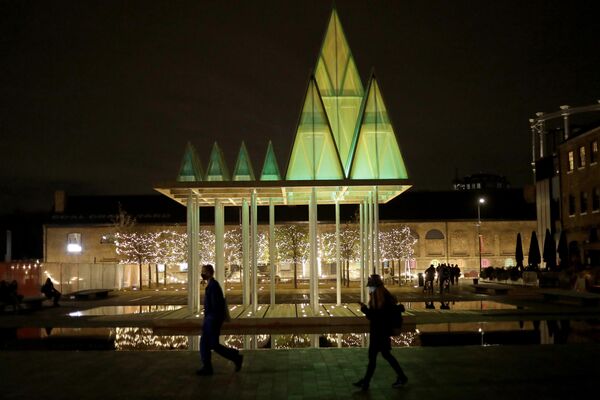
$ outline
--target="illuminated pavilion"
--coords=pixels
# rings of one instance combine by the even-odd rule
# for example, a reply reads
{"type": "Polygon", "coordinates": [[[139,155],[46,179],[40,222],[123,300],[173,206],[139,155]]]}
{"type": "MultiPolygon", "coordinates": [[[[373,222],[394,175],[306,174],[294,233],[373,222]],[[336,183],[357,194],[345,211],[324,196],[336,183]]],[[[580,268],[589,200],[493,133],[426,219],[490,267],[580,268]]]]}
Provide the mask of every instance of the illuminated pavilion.
{"type": "MultiPolygon", "coordinates": [[[[225,275],[224,250],[224,207],[242,207],[242,296],[244,305],[252,305],[255,312],[258,306],[257,275],[257,206],[269,206],[270,302],[275,304],[275,234],[274,207],[284,205],[309,205],[310,279],[310,305],[316,311],[319,306],[317,227],[317,208],[319,204],[335,204],[337,261],[340,266],[340,204],[358,204],[360,208],[360,264],[362,289],[370,271],[380,272],[378,235],[379,215],[378,208],[380,203],[386,203],[409,188],[410,184],[398,142],[376,76],[371,74],[365,91],[337,13],[334,8],[330,17],[314,71],[308,83],[291,153],[282,176],[271,141],[268,146],[260,175],[255,174],[248,152],[243,142],[232,174],[230,174],[219,145],[214,144],[205,171],[191,143],[187,145],[176,182],[157,185],[156,190],[187,207],[188,257],[188,307],[195,312],[200,308],[199,245],[198,240],[190,240],[199,235],[200,207],[214,207],[215,255],[215,274],[218,281],[223,282],[225,275]]],[[[341,269],[337,268],[337,304],[341,303],[341,269]]],[[[361,299],[365,299],[365,290],[361,290],[361,299]]]]}

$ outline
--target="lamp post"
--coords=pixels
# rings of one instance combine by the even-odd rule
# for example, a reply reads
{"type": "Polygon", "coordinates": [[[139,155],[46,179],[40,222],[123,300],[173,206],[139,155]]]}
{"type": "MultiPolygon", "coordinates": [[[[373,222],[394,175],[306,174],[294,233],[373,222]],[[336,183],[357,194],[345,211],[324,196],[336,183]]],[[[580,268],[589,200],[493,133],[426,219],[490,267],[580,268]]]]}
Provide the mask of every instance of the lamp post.
{"type": "Polygon", "coordinates": [[[479,251],[479,271],[481,276],[482,266],[482,262],[481,255],[482,251],[481,236],[480,228],[481,224],[481,220],[480,211],[481,205],[485,203],[485,199],[483,198],[479,198],[477,202],[478,221],[477,224],[478,245],[479,251]]]}

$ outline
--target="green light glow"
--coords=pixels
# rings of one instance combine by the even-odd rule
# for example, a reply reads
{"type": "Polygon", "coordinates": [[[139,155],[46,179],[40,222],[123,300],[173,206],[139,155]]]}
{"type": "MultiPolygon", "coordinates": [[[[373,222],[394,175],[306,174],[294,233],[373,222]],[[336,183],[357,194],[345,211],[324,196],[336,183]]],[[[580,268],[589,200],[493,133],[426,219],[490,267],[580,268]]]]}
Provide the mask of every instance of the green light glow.
{"type": "Polygon", "coordinates": [[[215,142],[212,149],[209,160],[206,176],[206,181],[229,181],[229,174],[222,151],[216,142],[215,142]]]}
{"type": "Polygon", "coordinates": [[[281,177],[277,162],[271,141],[269,141],[267,150],[264,161],[260,181],[274,181],[281,180],[281,177]]]}
{"type": "Polygon", "coordinates": [[[309,84],[302,112],[298,126],[291,156],[286,175],[286,180],[315,180],[344,179],[344,174],[324,107],[314,77],[309,84]]]}
{"type": "Polygon", "coordinates": [[[351,145],[355,142],[354,137],[361,104],[364,93],[363,85],[336,11],[333,9],[324,38],[315,70],[315,78],[320,91],[339,155],[347,175],[350,168],[352,151],[351,145]]]}
{"type": "Polygon", "coordinates": [[[176,181],[185,182],[189,182],[202,181],[203,174],[201,164],[197,155],[195,148],[188,141],[182,160],[179,173],[176,181]]]}
{"type": "Polygon", "coordinates": [[[246,147],[244,142],[242,141],[238,156],[234,170],[233,181],[251,181],[255,180],[255,178],[249,155],[246,147]]]}
{"type": "Polygon", "coordinates": [[[380,89],[373,74],[370,82],[364,108],[360,121],[355,152],[350,173],[351,179],[408,179],[407,173],[393,127],[389,118],[380,89]]]}

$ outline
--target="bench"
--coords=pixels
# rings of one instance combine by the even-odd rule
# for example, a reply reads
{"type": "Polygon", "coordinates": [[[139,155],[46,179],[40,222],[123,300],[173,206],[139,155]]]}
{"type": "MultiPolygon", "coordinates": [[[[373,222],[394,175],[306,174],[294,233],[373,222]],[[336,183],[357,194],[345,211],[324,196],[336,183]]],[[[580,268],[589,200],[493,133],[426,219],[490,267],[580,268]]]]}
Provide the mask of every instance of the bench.
{"type": "Polygon", "coordinates": [[[23,298],[19,304],[19,305],[15,311],[14,307],[15,308],[12,304],[4,302],[0,302],[0,310],[3,312],[6,306],[10,306],[15,313],[19,311],[28,310],[41,310],[43,302],[47,299],[45,296],[29,296],[23,298]]]}
{"type": "Polygon", "coordinates": [[[492,292],[497,295],[504,295],[508,294],[509,288],[510,287],[500,285],[482,284],[473,284],[476,293],[487,294],[492,293],[492,292]]]}
{"type": "Polygon", "coordinates": [[[70,299],[88,299],[92,297],[99,299],[108,298],[108,293],[112,291],[112,289],[88,289],[86,290],[82,290],[69,294],[70,299]]]}
{"type": "Polygon", "coordinates": [[[585,292],[580,292],[572,290],[543,290],[539,292],[542,294],[545,301],[556,302],[560,302],[584,306],[597,306],[600,302],[600,294],[585,292]]]}

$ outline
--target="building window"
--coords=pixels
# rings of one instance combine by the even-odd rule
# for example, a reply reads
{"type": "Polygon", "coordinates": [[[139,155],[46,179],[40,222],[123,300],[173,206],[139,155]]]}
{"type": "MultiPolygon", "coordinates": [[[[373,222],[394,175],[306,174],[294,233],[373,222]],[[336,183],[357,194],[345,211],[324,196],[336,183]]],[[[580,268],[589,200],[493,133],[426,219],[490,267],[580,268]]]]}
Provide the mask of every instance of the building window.
{"type": "Polygon", "coordinates": [[[593,212],[596,212],[600,211],[600,187],[595,187],[592,192],[592,208],[593,212]]]}
{"type": "Polygon", "coordinates": [[[569,214],[570,216],[574,216],[575,214],[575,196],[571,195],[569,195],[568,200],[568,204],[569,214]]]}
{"type": "Polygon", "coordinates": [[[103,244],[114,244],[115,242],[115,235],[111,233],[109,234],[104,234],[101,236],[100,243],[103,244]]]}
{"type": "Polygon", "coordinates": [[[574,169],[574,155],[573,151],[569,151],[568,154],[568,171],[573,171],[574,169]]]}
{"type": "Polygon", "coordinates": [[[67,236],[67,252],[69,253],[76,254],[81,253],[82,249],[81,233],[69,233],[67,236]]]}
{"type": "Polygon", "coordinates": [[[593,141],[591,145],[590,159],[590,163],[596,163],[598,160],[598,151],[599,153],[598,146],[598,141],[593,141]]]}
{"type": "Polygon", "coordinates": [[[587,192],[581,192],[580,195],[580,214],[585,214],[587,213],[588,199],[587,192]]]}
{"type": "Polygon", "coordinates": [[[578,167],[581,168],[585,167],[586,160],[585,157],[585,146],[582,146],[579,148],[579,152],[578,167]]]}

